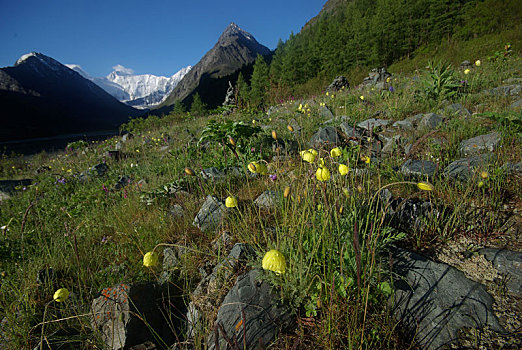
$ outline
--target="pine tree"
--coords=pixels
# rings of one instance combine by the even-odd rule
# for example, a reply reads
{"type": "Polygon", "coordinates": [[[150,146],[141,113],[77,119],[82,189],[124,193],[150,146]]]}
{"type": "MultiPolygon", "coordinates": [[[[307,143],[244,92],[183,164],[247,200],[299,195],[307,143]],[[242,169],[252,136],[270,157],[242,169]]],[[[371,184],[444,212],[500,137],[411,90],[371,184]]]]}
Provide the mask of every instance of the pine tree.
{"type": "Polygon", "coordinates": [[[237,97],[237,104],[239,108],[245,108],[248,106],[249,94],[249,87],[244,78],[242,73],[240,72],[238,76],[236,84],[237,97]]]}
{"type": "Polygon", "coordinates": [[[186,108],[184,104],[179,100],[176,100],[176,101],[172,110],[172,114],[177,115],[181,115],[185,114],[186,110],[186,108]]]}
{"type": "Polygon", "coordinates": [[[251,84],[250,99],[252,106],[257,107],[263,107],[267,100],[268,91],[270,86],[269,77],[269,71],[268,66],[263,57],[259,53],[254,64],[253,71],[251,79],[251,84]]]}
{"type": "Polygon", "coordinates": [[[202,100],[198,92],[193,95],[193,100],[191,106],[190,113],[195,116],[203,116],[207,113],[207,108],[205,104],[202,100]]]}

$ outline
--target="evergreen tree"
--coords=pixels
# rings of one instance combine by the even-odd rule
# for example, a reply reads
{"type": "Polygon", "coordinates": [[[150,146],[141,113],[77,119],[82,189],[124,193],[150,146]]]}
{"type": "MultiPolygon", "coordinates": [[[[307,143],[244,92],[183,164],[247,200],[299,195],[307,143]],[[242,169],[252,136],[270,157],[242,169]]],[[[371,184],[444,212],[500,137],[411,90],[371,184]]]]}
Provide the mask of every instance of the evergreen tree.
{"type": "Polygon", "coordinates": [[[205,104],[202,100],[198,92],[193,95],[193,100],[191,106],[190,113],[195,116],[203,116],[207,113],[207,108],[205,104]]]}
{"type": "Polygon", "coordinates": [[[174,105],[173,108],[172,113],[175,115],[181,115],[185,114],[186,110],[185,105],[180,100],[176,100],[174,105]]]}
{"type": "Polygon", "coordinates": [[[249,94],[249,87],[244,78],[242,72],[240,72],[237,79],[236,86],[236,90],[237,94],[236,98],[237,100],[237,104],[239,108],[245,108],[248,106],[249,94]]]}
{"type": "Polygon", "coordinates": [[[259,54],[258,54],[254,64],[251,80],[250,100],[253,107],[263,107],[267,100],[268,91],[270,87],[269,76],[269,71],[268,66],[263,57],[259,54]]]}

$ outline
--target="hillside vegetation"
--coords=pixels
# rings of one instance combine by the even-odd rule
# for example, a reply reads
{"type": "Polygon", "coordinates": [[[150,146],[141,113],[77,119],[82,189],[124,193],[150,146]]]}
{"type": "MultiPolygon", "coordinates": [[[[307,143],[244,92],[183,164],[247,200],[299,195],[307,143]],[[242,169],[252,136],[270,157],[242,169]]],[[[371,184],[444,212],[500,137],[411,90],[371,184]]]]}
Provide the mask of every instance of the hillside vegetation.
{"type": "MultiPolygon", "coordinates": [[[[393,282],[387,271],[387,250],[392,243],[433,256],[444,247],[465,245],[472,255],[483,246],[507,246],[520,251],[520,235],[504,229],[507,218],[520,224],[522,172],[512,172],[522,153],[520,108],[512,103],[521,96],[485,92],[502,85],[522,84],[522,62],[519,47],[502,44],[483,56],[471,51],[466,58],[476,63],[467,69],[435,62],[411,75],[397,71],[406,61],[395,63],[396,72],[380,89],[372,85],[320,94],[306,99],[290,99],[273,106],[268,114],[252,106],[263,106],[263,96],[246,95],[246,108],[227,113],[215,111],[210,116],[196,116],[180,109],[162,118],[137,119],[123,127],[135,137],[113,138],[97,143],[76,142],[57,154],[42,154],[29,158],[3,156],[0,165],[0,179],[31,179],[30,184],[21,184],[0,203],[0,305],[1,315],[0,338],[3,349],[30,349],[62,333],[67,344],[79,344],[86,349],[105,348],[100,332],[93,332],[91,302],[115,285],[155,282],[161,277],[162,266],[143,259],[147,251],[167,256],[166,247],[178,249],[181,262],[169,281],[185,304],[196,299],[193,292],[201,277],[201,268],[222,261],[227,245],[215,250],[216,242],[226,234],[232,242],[248,242],[256,251],[248,266],[260,268],[264,253],[275,248],[286,258],[286,270],[281,275],[266,270],[263,278],[271,282],[278,296],[290,306],[298,321],[294,328],[280,336],[273,348],[376,349],[415,348],[411,333],[407,337],[392,316],[387,301],[393,293],[393,282]],[[461,141],[495,131],[502,135],[492,157],[485,159],[467,181],[451,180],[443,170],[460,157],[461,141]],[[418,229],[395,227],[382,209],[380,191],[387,188],[394,198],[413,199],[446,208],[442,216],[426,216],[418,229]],[[373,116],[390,121],[390,125],[370,131],[361,144],[342,141],[335,152],[329,144],[309,146],[310,138],[322,126],[354,125],[373,116]],[[209,194],[223,201],[228,197],[236,198],[238,206],[230,205],[222,222],[214,230],[202,231],[193,225],[194,218],[209,194]],[[439,112],[445,121],[431,129],[408,131],[390,127],[395,122],[426,112],[439,112]],[[407,159],[434,161],[438,169],[433,176],[409,177],[399,170],[407,159]],[[252,202],[267,189],[275,192],[274,206],[262,210],[252,202]],[[372,145],[385,139],[399,136],[401,140],[386,153],[376,152],[372,145]],[[232,166],[239,168],[237,175],[205,176],[200,172],[213,166],[222,172],[232,166]],[[65,287],[71,294],[63,301],[53,293],[65,287]],[[474,114],[461,113],[462,107],[474,114]]],[[[312,50],[310,38],[335,29],[329,25],[337,15],[345,23],[368,17],[387,25],[379,29],[394,38],[393,15],[399,1],[373,2],[351,1],[344,12],[318,22],[280,48],[269,67],[275,80],[290,85],[359,64],[358,57],[347,55],[351,52],[368,55],[366,64],[389,63],[423,45],[429,34],[410,28],[418,36],[413,44],[397,38],[398,53],[376,46],[383,42],[356,40],[367,48],[336,47],[327,60],[324,50],[312,50]],[[298,62],[292,48],[299,44],[304,52],[315,52],[317,60],[298,62]],[[348,18],[347,14],[357,10],[363,15],[348,18]],[[284,62],[278,74],[275,69],[276,62],[284,62]],[[358,10],[364,4],[373,10],[358,10]],[[334,57],[346,57],[342,64],[334,57]]],[[[206,346],[219,304],[204,314],[191,341],[198,350],[206,346]]],[[[448,14],[460,18],[460,25],[453,35],[472,35],[461,18],[484,7],[488,0],[470,9],[466,1],[450,2],[456,8],[448,14]]],[[[514,330],[506,326],[511,333],[503,336],[468,338],[470,347],[515,343],[514,330]]],[[[220,301],[234,281],[233,275],[213,293],[220,301]]],[[[512,300],[492,281],[488,286],[499,300],[512,300]]],[[[263,86],[254,75],[269,68],[258,60],[252,80],[254,86],[263,86]]],[[[442,24],[436,34],[437,39],[449,33],[442,24]]],[[[184,339],[186,328],[176,329],[179,338],[184,339]]],[[[428,5],[440,17],[442,10],[428,5]]],[[[419,60],[419,68],[429,63],[419,60]]],[[[333,35],[323,37],[336,42],[333,35]]],[[[512,7],[518,2],[504,2],[512,7]]]]}

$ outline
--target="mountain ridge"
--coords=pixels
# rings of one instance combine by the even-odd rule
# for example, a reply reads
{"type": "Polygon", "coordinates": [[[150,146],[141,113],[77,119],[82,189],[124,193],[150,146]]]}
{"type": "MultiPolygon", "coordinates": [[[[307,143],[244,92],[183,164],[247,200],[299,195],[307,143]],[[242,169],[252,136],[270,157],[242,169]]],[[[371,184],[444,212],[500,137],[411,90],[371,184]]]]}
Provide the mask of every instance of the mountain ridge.
{"type": "MultiPolygon", "coordinates": [[[[237,71],[245,65],[253,63],[258,54],[265,56],[271,54],[271,50],[257,41],[252,34],[245,31],[232,21],[219,37],[216,43],[183,78],[160,106],[172,106],[177,100],[184,101],[197,90],[198,86],[202,85],[202,79],[208,80],[221,78],[237,71]]],[[[215,94],[222,94],[221,99],[225,97],[221,87],[215,94]]]]}
{"type": "Polygon", "coordinates": [[[62,135],[68,133],[110,130],[115,130],[130,117],[138,116],[141,112],[120,102],[96,84],[52,58],[41,53],[31,52],[20,57],[13,66],[0,68],[0,102],[3,107],[3,113],[1,118],[2,128],[0,132],[0,141],[5,141],[38,137],[62,135]]]}

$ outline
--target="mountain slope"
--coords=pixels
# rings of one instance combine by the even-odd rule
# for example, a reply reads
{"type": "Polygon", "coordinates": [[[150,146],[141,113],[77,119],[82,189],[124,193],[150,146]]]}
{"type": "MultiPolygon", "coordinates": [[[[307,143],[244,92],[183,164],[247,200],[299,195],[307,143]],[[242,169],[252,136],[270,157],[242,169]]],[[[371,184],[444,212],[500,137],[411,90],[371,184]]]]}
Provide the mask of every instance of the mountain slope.
{"type": "Polygon", "coordinates": [[[0,141],[60,135],[67,133],[108,130],[116,130],[120,124],[126,122],[130,116],[137,116],[140,112],[134,108],[124,105],[97,85],[53,59],[40,53],[34,52],[21,57],[13,67],[0,68],[0,103],[2,107],[0,141]]]}
{"type": "Polygon", "coordinates": [[[217,42],[211,50],[207,52],[197,64],[183,78],[162,105],[165,106],[173,105],[176,100],[183,101],[197,90],[198,86],[205,85],[207,88],[213,90],[212,93],[202,94],[203,101],[211,105],[218,105],[223,100],[228,84],[219,84],[219,88],[212,89],[212,81],[222,78],[235,72],[244,66],[253,63],[258,54],[264,55],[268,55],[272,52],[268,48],[262,45],[249,33],[243,30],[234,23],[231,23],[220,36],[217,42]]]}

